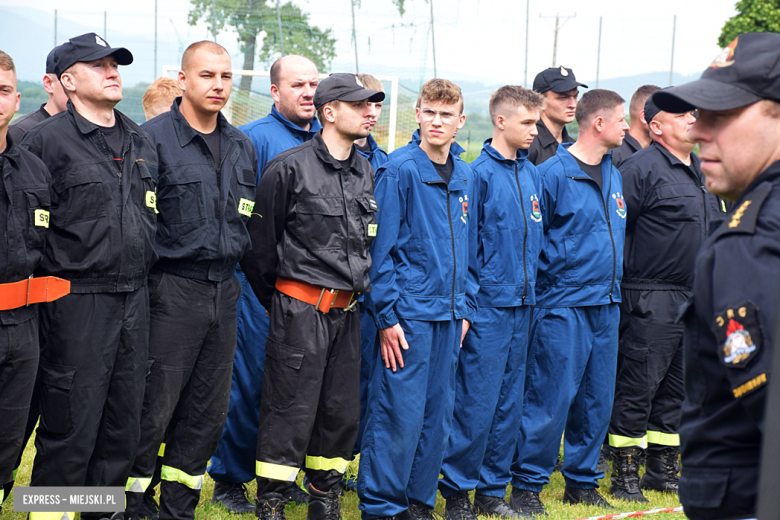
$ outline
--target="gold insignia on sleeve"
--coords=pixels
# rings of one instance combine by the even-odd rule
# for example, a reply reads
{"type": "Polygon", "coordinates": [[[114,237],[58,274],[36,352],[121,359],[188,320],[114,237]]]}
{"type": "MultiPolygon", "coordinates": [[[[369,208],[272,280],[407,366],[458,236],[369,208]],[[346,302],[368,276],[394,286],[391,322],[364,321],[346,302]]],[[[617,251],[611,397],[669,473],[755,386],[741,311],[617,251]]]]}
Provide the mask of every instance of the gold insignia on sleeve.
{"type": "Polygon", "coordinates": [[[751,200],[745,200],[733,215],[731,220],[728,225],[729,228],[735,228],[739,226],[741,219],[745,212],[752,202],[751,200]]]}
{"type": "Polygon", "coordinates": [[[751,391],[765,384],[767,381],[766,373],[763,373],[758,376],[747,382],[733,389],[733,394],[735,398],[739,398],[751,391]]]}

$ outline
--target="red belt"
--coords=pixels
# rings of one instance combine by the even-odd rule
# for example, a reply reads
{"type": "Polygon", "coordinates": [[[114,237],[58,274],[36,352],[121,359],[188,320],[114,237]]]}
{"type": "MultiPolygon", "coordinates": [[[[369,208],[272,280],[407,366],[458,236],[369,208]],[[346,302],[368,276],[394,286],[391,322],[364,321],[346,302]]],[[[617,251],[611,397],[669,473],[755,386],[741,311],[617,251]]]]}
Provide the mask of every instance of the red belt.
{"type": "Polygon", "coordinates": [[[14,309],[37,303],[50,302],[60,298],[70,293],[70,281],[51,276],[46,277],[30,278],[12,283],[0,284],[0,311],[14,309]]]}
{"type": "Polygon", "coordinates": [[[332,308],[339,308],[347,310],[351,310],[357,302],[357,297],[358,293],[327,289],[307,283],[283,278],[277,276],[275,286],[280,292],[300,301],[313,305],[323,313],[327,313],[332,308]]]}

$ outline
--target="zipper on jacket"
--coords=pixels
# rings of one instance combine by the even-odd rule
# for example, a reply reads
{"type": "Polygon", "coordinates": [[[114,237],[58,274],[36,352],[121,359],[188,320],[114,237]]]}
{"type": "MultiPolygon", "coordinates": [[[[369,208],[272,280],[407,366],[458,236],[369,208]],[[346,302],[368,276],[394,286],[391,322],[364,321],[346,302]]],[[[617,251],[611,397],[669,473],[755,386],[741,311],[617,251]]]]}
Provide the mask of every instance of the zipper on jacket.
{"type": "Polygon", "coordinates": [[[614,287],[616,274],[616,252],[615,247],[614,238],[611,226],[611,220],[608,213],[607,205],[604,201],[603,193],[599,192],[602,202],[604,209],[605,217],[607,221],[610,237],[612,249],[613,263],[612,276],[609,294],[610,299],[610,303],[614,303],[613,300],[612,295],[614,287]]]}
{"type": "MultiPolygon", "coordinates": [[[[221,159],[216,169],[217,176],[218,188],[221,184],[221,169],[223,165],[225,160],[228,156],[233,147],[234,141],[231,136],[231,138],[228,149],[221,159]]],[[[216,160],[215,163],[216,166],[216,160]]]]}
{"type": "Polygon", "coordinates": [[[528,230],[527,216],[524,207],[522,190],[519,181],[517,162],[515,162],[514,169],[515,177],[519,193],[522,213],[524,220],[524,229],[523,252],[523,261],[524,283],[524,288],[521,302],[524,304],[524,301],[527,295],[528,282],[527,278],[526,255],[526,249],[528,230]]]}
{"type": "Polygon", "coordinates": [[[707,191],[704,185],[700,186],[703,194],[703,217],[704,225],[702,230],[703,232],[703,240],[706,240],[708,234],[708,230],[707,215],[708,211],[707,191]]]}
{"type": "Polygon", "coordinates": [[[453,273],[452,284],[451,307],[451,312],[454,313],[454,301],[455,291],[456,275],[457,267],[455,247],[454,232],[452,223],[451,214],[450,192],[447,186],[446,189],[447,211],[451,237],[453,260],[453,273]]]}

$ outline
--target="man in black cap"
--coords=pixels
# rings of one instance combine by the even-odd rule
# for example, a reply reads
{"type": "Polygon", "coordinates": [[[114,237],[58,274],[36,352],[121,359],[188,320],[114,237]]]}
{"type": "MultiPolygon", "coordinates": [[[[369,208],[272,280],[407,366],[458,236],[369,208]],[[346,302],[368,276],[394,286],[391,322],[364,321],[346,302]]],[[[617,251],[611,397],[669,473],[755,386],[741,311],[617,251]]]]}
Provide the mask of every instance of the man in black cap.
{"type": "Polygon", "coordinates": [[[629,106],[630,125],[629,130],[626,134],[622,145],[612,151],[612,164],[619,168],[621,164],[627,160],[631,155],[648,146],[652,143],[648,122],[644,117],[643,113],[646,101],[659,87],[652,85],[643,85],[634,93],[630,101],[629,106]]]}
{"type": "Polygon", "coordinates": [[[354,312],[359,294],[369,289],[368,271],[371,265],[369,247],[376,234],[373,168],[353,145],[355,139],[369,136],[376,103],[384,99],[384,93],[364,88],[355,74],[333,74],[319,83],[313,101],[323,128],[312,140],[283,152],[267,164],[259,183],[252,218],[248,227],[253,247],[240,264],[261,304],[271,312],[257,442],[257,516],[266,520],[283,520],[287,489],[294,484],[299,469],[304,462],[311,483],[308,519],[340,518],[338,485],[351,457],[359,427],[360,313],[354,312]]]}
{"type": "MultiPolygon", "coordinates": [[[[26,134],[22,146],[41,158],[52,173],[50,234],[39,273],[54,275],[71,281],[71,294],[41,309],[40,422],[36,437],[36,453],[31,480],[31,486],[125,486],[140,437],[140,419],[146,373],[149,336],[149,295],[146,276],[155,260],[157,154],[150,139],[135,123],[113,108],[122,98],[122,86],[118,66],[131,64],[133,57],[127,49],[110,47],[100,36],[90,33],[70,39],[55,52],[55,71],[69,99],[66,110],[36,126],[26,134]]],[[[51,514],[31,513],[31,520],[51,514]]]]}
{"type": "Polygon", "coordinates": [[[650,96],[642,111],[654,142],[631,156],[622,166],[623,196],[627,211],[624,257],[624,276],[621,287],[619,346],[615,396],[609,430],[613,467],[611,491],[616,497],[632,501],[646,502],[640,488],[677,493],[678,485],[676,462],[679,454],[679,426],[681,406],[684,395],[682,338],[684,326],[675,320],[679,307],[690,298],[695,258],[704,240],[723,219],[723,202],[706,190],[698,156],[692,152],[695,146],[688,133],[695,120],[693,112],[675,114],[659,110],[650,96]],[[642,448],[646,448],[647,457],[646,472],[639,486],[639,460],[642,448]]]}
{"type": "Polygon", "coordinates": [[[693,297],[681,313],[685,322],[684,353],[686,397],[682,409],[681,435],[683,468],[678,491],[687,516],[693,520],[755,517],[761,445],[765,415],[765,403],[774,339],[780,281],[780,91],[780,34],[744,33],[723,49],[699,80],[655,93],[654,101],[661,110],[677,114],[698,108],[698,117],[689,134],[698,145],[707,190],[735,204],[722,224],[704,243],[696,259],[693,280],[693,297]]]}
{"type": "Polygon", "coordinates": [[[562,66],[549,68],[537,74],[533,84],[533,90],[545,96],[546,105],[541,114],[541,119],[537,124],[538,135],[534,140],[529,150],[528,160],[537,166],[556,155],[559,143],[574,142],[566,130],[565,125],[574,121],[579,92],[578,87],[589,88],[585,85],[577,82],[572,70],[562,66]]]}
{"type": "Polygon", "coordinates": [[[57,77],[54,66],[55,60],[55,53],[59,47],[55,47],[47,56],[46,65],[46,72],[42,79],[43,86],[48,95],[48,101],[37,110],[28,113],[18,118],[11,123],[8,131],[16,143],[20,143],[26,132],[39,123],[60,112],[66,110],[67,97],[60,82],[57,77]]]}

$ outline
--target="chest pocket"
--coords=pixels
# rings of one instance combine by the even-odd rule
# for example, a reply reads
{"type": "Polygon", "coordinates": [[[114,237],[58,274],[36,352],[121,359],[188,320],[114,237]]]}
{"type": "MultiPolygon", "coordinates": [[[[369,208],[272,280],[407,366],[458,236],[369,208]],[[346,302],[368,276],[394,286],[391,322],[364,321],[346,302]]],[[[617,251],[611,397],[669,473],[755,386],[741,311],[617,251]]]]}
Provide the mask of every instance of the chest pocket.
{"type": "Polygon", "coordinates": [[[98,167],[93,165],[75,167],[66,172],[52,183],[54,190],[57,195],[56,207],[53,209],[58,221],[64,224],[97,219],[106,216],[105,208],[108,201],[98,167]]]}
{"type": "Polygon", "coordinates": [[[297,200],[295,206],[296,220],[295,224],[302,241],[313,251],[329,249],[337,250],[342,248],[343,234],[342,230],[344,212],[343,201],[342,197],[319,197],[315,198],[302,198],[297,200]]]}
{"type": "Polygon", "coordinates": [[[658,216],[663,219],[674,222],[698,222],[700,219],[699,210],[703,193],[701,188],[690,184],[663,185],[656,190],[657,200],[657,208],[658,216]]]}
{"type": "Polygon", "coordinates": [[[204,204],[201,181],[199,176],[187,175],[186,166],[180,166],[167,172],[164,179],[160,180],[157,196],[157,208],[160,214],[160,219],[167,224],[172,224],[201,221],[205,218],[204,204]]]}
{"type": "Polygon", "coordinates": [[[145,161],[138,160],[135,164],[138,168],[141,181],[140,198],[141,196],[141,206],[144,207],[149,214],[158,214],[156,188],[156,181],[152,175],[145,161]]]}
{"type": "Polygon", "coordinates": [[[251,217],[252,211],[254,207],[254,202],[256,194],[256,172],[251,169],[243,168],[239,170],[237,177],[237,203],[238,213],[247,220],[251,217]]]}
{"type": "Polygon", "coordinates": [[[378,206],[374,198],[368,197],[357,198],[357,201],[361,210],[360,214],[362,235],[367,250],[377,235],[376,212],[378,211],[378,206]]]}

